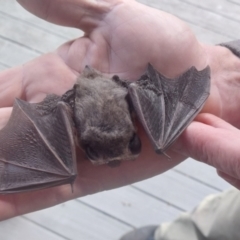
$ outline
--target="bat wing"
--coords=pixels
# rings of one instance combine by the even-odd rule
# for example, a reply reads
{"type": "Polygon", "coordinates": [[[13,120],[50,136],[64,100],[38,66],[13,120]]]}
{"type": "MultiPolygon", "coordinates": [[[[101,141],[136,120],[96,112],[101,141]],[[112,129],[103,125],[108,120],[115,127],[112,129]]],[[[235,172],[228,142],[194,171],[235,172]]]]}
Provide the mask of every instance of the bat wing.
{"type": "Polygon", "coordinates": [[[9,193],[41,189],[53,186],[69,183],[73,183],[77,174],[76,162],[76,158],[73,129],[71,117],[69,113],[69,108],[65,103],[61,102],[56,103],[56,106],[53,111],[46,115],[43,114],[38,110],[39,104],[31,104],[16,98],[14,105],[13,110],[8,123],[0,132],[0,193],[9,193]]]}
{"type": "Polygon", "coordinates": [[[158,72],[149,64],[146,74],[142,76],[139,80],[129,85],[129,93],[135,110],[141,123],[152,142],[157,153],[163,153],[177,138],[191,122],[200,111],[209,95],[210,89],[210,68],[206,67],[204,70],[200,71],[193,67],[175,79],[169,79],[158,72]]]}

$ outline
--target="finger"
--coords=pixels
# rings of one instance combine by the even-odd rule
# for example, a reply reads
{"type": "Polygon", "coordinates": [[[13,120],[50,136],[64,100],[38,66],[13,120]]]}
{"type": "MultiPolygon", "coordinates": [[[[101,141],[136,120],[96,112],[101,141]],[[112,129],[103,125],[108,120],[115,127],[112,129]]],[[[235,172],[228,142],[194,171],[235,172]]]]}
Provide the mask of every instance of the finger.
{"type": "Polygon", "coordinates": [[[50,53],[41,56],[25,64],[21,67],[12,68],[4,71],[0,73],[0,107],[8,107],[13,105],[15,98],[20,98],[27,101],[34,102],[39,102],[48,94],[55,93],[53,94],[62,95],[66,91],[72,87],[76,80],[78,73],[70,69],[65,63],[58,55],[54,53],[50,53]]]}
{"type": "Polygon", "coordinates": [[[240,190],[240,180],[233,177],[219,170],[217,170],[218,175],[223,178],[223,179],[229,183],[233,186],[240,190]]]}
{"type": "Polygon", "coordinates": [[[42,100],[47,94],[54,94],[61,95],[72,87],[76,80],[78,74],[76,73],[70,68],[66,64],[61,57],[54,53],[50,53],[41,56],[27,63],[23,67],[23,79],[24,99],[30,102],[38,102],[42,100]]]}
{"type": "Polygon", "coordinates": [[[213,126],[198,122],[193,122],[182,135],[179,140],[174,147],[176,147],[176,151],[180,152],[186,155],[215,167],[216,168],[227,173],[232,176],[239,177],[240,179],[240,146],[239,148],[240,131],[216,117],[208,115],[208,119],[204,117],[204,121],[210,124],[212,123],[213,126]]]}
{"type": "Polygon", "coordinates": [[[236,128],[230,124],[226,122],[220,118],[214,115],[205,113],[201,113],[203,114],[199,114],[195,119],[195,121],[201,122],[207,125],[214,126],[212,127],[218,128],[222,128],[231,130],[235,130],[236,128]]]}
{"type": "Polygon", "coordinates": [[[69,1],[55,0],[18,0],[19,3],[30,12],[43,19],[50,22],[61,25],[66,26],[79,28],[85,31],[89,31],[91,29],[95,28],[99,23],[107,12],[119,1],[115,0],[109,1],[102,1],[74,0],[69,1]]]}

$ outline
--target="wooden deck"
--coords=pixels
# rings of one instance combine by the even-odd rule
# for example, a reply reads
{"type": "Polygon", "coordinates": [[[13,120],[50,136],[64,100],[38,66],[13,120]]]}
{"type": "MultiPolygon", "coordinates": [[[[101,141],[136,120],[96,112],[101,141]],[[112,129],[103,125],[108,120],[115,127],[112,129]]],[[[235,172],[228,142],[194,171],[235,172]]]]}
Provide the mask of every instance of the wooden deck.
{"type": "MultiPolygon", "coordinates": [[[[0,223],[0,240],[7,240],[23,239],[40,240],[44,239],[55,240],[117,240],[124,233],[134,228],[151,224],[159,224],[164,221],[171,221],[182,212],[190,210],[202,199],[207,195],[225,190],[230,186],[218,177],[214,169],[201,163],[189,159],[173,169],[159,176],[132,185],[70,201],[55,207],[11,219],[0,223]]],[[[24,10],[14,0],[2,0],[0,7],[0,70],[18,65],[49,51],[53,50],[67,40],[77,37],[82,33],[78,30],[60,27],[43,21],[35,17],[24,10]]],[[[239,0],[203,0],[199,1],[193,0],[141,0],[141,2],[171,13],[188,22],[200,40],[206,43],[218,43],[240,38],[240,5],[239,0]]]]}

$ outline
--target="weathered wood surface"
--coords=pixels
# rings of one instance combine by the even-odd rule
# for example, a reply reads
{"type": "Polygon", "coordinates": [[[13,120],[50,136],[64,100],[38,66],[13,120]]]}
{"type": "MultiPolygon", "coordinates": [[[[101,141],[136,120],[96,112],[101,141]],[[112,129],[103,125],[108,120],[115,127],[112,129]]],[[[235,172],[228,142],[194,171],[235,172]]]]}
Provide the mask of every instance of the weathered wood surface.
{"type": "MultiPolygon", "coordinates": [[[[37,239],[70,240],[78,239],[89,240],[116,240],[124,233],[136,227],[170,221],[176,217],[183,211],[191,210],[203,198],[207,195],[227,189],[229,185],[218,177],[214,169],[201,163],[189,159],[173,169],[163,174],[145,181],[121,188],[74,200],[49,209],[4,221],[0,223],[0,239],[6,240],[25,239],[39,240],[37,239]]],[[[14,0],[0,0],[0,70],[27,62],[43,53],[51,51],[66,41],[83,35],[80,30],[66,28],[54,25],[37,18],[23,9],[14,0]]],[[[240,5],[239,1],[214,0],[210,1],[206,0],[199,1],[191,0],[141,0],[139,1],[153,7],[172,13],[188,23],[201,41],[213,44],[240,38],[239,26],[240,22],[240,5]]]]}

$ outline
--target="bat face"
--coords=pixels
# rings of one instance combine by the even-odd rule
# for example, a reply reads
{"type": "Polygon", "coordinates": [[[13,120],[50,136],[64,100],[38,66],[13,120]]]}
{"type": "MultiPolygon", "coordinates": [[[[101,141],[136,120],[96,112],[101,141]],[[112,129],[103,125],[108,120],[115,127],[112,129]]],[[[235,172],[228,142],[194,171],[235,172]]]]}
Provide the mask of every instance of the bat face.
{"type": "Polygon", "coordinates": [[[91,162],[96,165],[104,164],[120,160],[128,160],[136,158],[139,154],[141,149],[141,143],[136,131],[127,99],[128,89],[119,85],[111,79],[104,77],[95,70],[88,67],[86,67],[81,76],[74,87],[74,93],[75,97],[74,102],[74,121],[77,129],[78,145],[85,151],[86,155],[91,162]]]}

